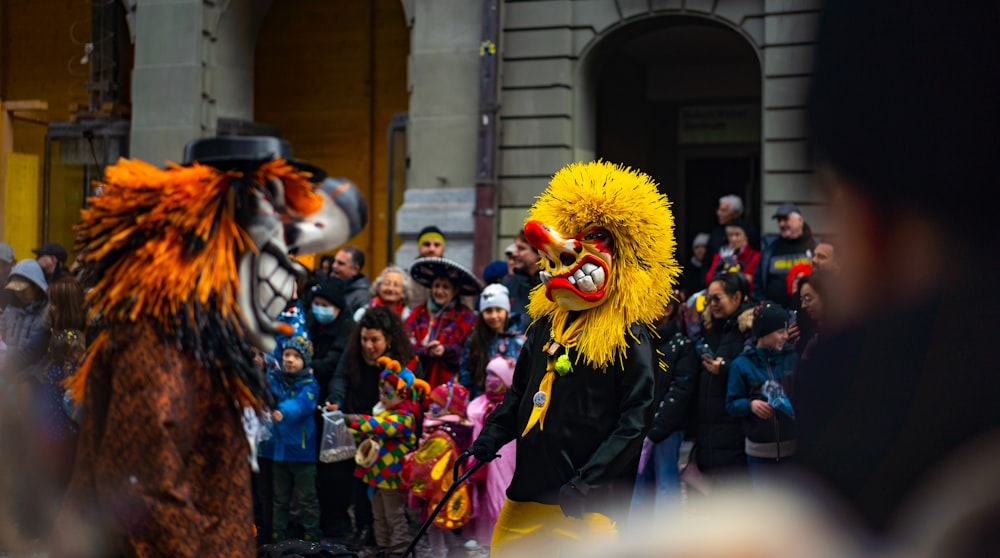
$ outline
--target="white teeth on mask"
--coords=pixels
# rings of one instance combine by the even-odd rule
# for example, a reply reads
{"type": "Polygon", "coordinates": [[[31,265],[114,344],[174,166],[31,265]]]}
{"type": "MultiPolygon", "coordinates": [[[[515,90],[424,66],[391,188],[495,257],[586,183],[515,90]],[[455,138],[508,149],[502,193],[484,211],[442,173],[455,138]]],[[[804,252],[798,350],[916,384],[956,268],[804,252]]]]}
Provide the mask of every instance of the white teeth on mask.
{"type": "Polygon", "coordinates": [[[582,269],[578,269],[573,275],[577,282],[583,279],[587,275],[582,269]]]}
{"type": "Polygon", "coordinates": [[[594,282],[590,276],[586,276],[578,281],[577,281],[576,285],[581,292],[588,293],[595,291],[596,289],[594,282]]]}
{"type": "Polygon", "coordinates": [[[590,277],[596,287],[600,287],[605,283],[606,277],[604,269],[598,267],[590,273],[590,277]]]}
{"type": "Polygon", "coordinates": [[[542,271],[543,272],[539,272],[539,277],[541,281],[543,284],[547,284],[552,278],[552,274],[551,273],[542,271]]]}
{"type": "Polygon", "coordinates": [[[581,268],[583,273],[586,275],[590,275],[595,269],[599,269],[599,266],[595,265],[591,263],[585,263],[581,268]]]}
{"type": "Polygon", "coordinates": [[[274,297],[268,305],[266,309],[267,315],[273,319],[276,319],[285,308],[286,301],[280,297],[274,297]]]}
{"type": "Polygon", "coordinates": [[[575,285],[576,283],[576,278],[572,275],[571,275],[566,278],[570,284],[575,285]]]}
{"type": "Polygon", "coordinates": [[[272,255],[266,252],[261,255],[259,261],[259,269],[260,277],[265,278],[269,278],[275,271],[278,267],[279,263],[277,259],[272,255]]]}

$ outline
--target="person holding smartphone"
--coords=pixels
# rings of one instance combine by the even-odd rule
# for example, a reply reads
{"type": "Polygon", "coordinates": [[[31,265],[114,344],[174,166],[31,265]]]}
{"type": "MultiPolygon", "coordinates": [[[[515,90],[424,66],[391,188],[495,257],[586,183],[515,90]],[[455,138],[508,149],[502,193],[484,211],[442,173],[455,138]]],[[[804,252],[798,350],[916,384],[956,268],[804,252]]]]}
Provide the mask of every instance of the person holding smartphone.
{"type": "Polygon", "coordinates": [[[698,467],[704,473],[742,472],[746,469],[745,439],[740,420],[727,414],[725,407],[730,365],[731,361],[743,352],[744,345],[750,335],[748,328],[741,328],[739,317],[746,312],[752,312],[754,306],[750,298],[750,285],[745,275],[739,272],[714,275],[708,287],[706,297],[711,318],[711,327],[706,329],[703,337],[704,343],[699,349],[701,369],[696,405],[695,456],[698,467]]]}

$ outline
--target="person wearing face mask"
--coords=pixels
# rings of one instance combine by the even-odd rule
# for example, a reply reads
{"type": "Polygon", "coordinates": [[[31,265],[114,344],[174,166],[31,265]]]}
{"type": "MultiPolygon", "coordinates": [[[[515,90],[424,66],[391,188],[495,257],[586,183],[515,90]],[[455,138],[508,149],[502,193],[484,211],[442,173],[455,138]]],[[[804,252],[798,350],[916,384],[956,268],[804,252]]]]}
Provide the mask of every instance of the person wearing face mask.
{"type": "Polygon", "coordinates": [[[480,313],[465,343],[458,377],[458,381],[470,391],[470,397],[474,398],[483,392],[487,366],[495,357],[508,357],[516,360],[525,341],[525,337],[520,325],[520,318],[515,314],[510,314],[510,299],[507,287],[501,284],[492,284],[483,289],[479,299],[480,313]]]}
{"type": "Polygon", "coordinates": [[[792,346],[787,344],[788,336],[787,329],[788,315],[778,303],[763,302],[753,310],[752,331],[757,340],[755,347],[734,358],[730,367],[726,399],[726,412],[731,416],[742,419],[745,438],[745,450],[752,480],[757,481],[766,478],[770,469],[793,458],[796,450],[795,411],[791,401],[793,377],[797,356],[792,346]]]}
{"type": "MultiPolygon", "coordinates": [[[[305,313],[308,330],[315,349],[315,355],[312,361],[313,372],[320,387],[319,401],[325,401],[329,394],[329,385],[346,349],[355,322],[349,312],[344,311],[347,305],[342,283],[334,279],[326,279],[314,285],[310,292],[311,303],[305,313]]],[[[325,538],[344,539],[352,533],[350,519],[346,513],[346,507],[338,506],[338,493],[343,491],[341,476],[337,475],[339,463],[326,463],[319,461],[317,465],[317,493],[320,504],[320,529],[325,538]]],[[[320,413],[314,413],[318,431],[322,433],[323,421],[320,413]]]]}
{"type": "MultiPolygon", "coordinates": [[[[423,377],[423,371],[398,315],[387,306],[369,308],[352,331],[339,364],[329,384],[324,406],[329,410],[341,409],[345,414],[370,414],[379,400],[379,380],[383,367],[377,363],[378,357],[385,356],[400,362],[418,378],[423,377]]],[[[354,516],[354,535],[352,543],[356,546],[374,546],[373,518],[370,501],[367,494],[367,485],[353,477],[354,465],[353,461],[348,460],[329,464],[335,471],[330,480],[336,479],[335,485],[338,489],[333,493],[334,500],[323,506],[323,514],[332,514],[335,524],[349,526],[348,508],[353,498],[355,507],[354,516]]],[[[339,532],[336,537],[344,539],[345,533],[339,532]]]]}

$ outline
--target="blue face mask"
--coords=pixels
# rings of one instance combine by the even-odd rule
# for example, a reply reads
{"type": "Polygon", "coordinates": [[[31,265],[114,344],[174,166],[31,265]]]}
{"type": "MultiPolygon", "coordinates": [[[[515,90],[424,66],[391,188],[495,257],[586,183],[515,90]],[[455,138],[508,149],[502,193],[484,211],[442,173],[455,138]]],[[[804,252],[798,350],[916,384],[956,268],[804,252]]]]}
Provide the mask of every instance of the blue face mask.
{"type": "Polygon", "coordinates": [[[334,321],[336,317],[333,307],[321,306],[313,304],[312,307],[312,311],[318,323],[323,324],[328,324],[334,321]]]}

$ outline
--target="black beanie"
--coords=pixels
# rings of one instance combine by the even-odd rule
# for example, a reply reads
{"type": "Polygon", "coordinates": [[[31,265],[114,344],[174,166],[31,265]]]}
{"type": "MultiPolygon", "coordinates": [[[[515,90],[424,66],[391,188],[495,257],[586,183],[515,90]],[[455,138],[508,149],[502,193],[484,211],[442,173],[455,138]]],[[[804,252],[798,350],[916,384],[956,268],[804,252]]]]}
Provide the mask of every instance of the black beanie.
{"type": "Polygon", "coordinates": [[[773,302],[769,302],[765,301],[756,307],[753,314],[752,332],[755,337],[759,339],[773,332],[786,327],[788,319],[788,315],[781,306],[773,302]]]}
{"type": "Polygon", "coordinates": [[[343,287],[340,281],[333,279],[329,279],[320,282],[312,287],[311,292],[313,298],[317,297],[321,297],[327,300],[339,309],[343,311],[346,307],[346,299],[343,287]]]}

